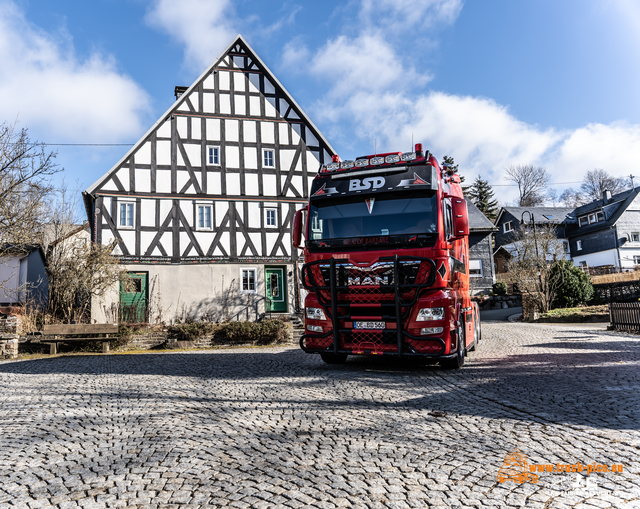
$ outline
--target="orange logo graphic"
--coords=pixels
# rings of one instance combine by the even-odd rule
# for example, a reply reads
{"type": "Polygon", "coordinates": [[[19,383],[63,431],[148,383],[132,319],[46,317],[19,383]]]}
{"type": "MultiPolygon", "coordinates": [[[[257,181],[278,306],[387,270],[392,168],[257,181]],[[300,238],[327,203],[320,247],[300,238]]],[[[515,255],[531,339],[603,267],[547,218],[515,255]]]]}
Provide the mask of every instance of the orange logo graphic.
{"type": "Polygon", "coordinates": [[[511,480],[519,484],[529,481],[532,483],[538,483],[538,475],[532,474],[529,470],[527,463],[527,456],[516,448],[505,455],[505,458],[503,463],[497,474],[497,480],[501,483],[511,480]]]}

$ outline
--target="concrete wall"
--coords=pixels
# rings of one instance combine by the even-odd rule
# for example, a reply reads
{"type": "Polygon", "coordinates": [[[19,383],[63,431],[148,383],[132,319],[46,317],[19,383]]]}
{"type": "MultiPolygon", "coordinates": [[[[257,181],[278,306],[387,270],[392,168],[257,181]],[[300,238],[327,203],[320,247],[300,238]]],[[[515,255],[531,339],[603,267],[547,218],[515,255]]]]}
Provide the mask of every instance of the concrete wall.
{"type": "MultiPolygon", "coordinates": [[[[288,314],[295,311],[294,264],[237,263],[237,264],[170,264],[164,265],[132,264],[124,266],[128,272],[148,272],[148,297],[151,323],[160,322],[168,323],[186,315],[197,317],[205,317],[213,321],[232,320],[257,320],[265,311],[264,267],[279,266],[286,267],[288,314]],[[241,290],[241,268],[256,268],[256,293],[248,293],[241,290]]],[[[102,299],[94,299],[92,306],[92,321],[96,323],[106,323],[115,321],[119,295],[119,285],[115,285],[102,299]]]]}

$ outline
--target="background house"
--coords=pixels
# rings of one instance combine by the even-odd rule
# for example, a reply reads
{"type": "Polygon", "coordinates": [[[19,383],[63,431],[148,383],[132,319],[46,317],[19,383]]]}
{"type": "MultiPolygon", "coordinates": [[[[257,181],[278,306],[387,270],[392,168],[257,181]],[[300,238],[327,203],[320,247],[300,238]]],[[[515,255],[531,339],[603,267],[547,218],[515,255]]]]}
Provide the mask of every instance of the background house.
{"type": "Polygon", "coordinates": [[[532,218],[537,227],[549,226],[553,227],[557,238],[564,244],[565,257],[570,258],[569,242],[567,238],[570,226],[575,219],[572,215],[574,209],[565,207],[501,207],[494,224],[498,230],[495,234],[494,259],[497,274],[506,273],[509,260],[515,255],[517,238],[522,234],[523,223],[530,226],[532,218]]]}
{"type": "Polygon", "coordinates": [[[484,293],[488,293],[495,282],[495,272],[493,254],[493,234],[498,230],[489,219],[468,199],[466,199],[469,213],[469,227],[470,231],[469,240],[469,258],[470,280],[471,289],[473,294],[484,293]]]}
{"type": "Polygon", "coordinates": [[[115,288],[92,308],[92,319],[101,322],[113,320],[118,307],[140,306],[142,319],[173,319],[187,314],[215,319],[256,319],[265,312],[290,313],[298,306],[297,253],[290,244],[293,214],[307,203],[310,184],[321,164],[330,161],[334,150],[245,40],[240,35],[190,87],[176,87],[176,101],[120,161],[83,194],[93,241],[105,245],[115,244],[114,251],[133,279],[133,288],[115,288]]]}
{"type": "Polygon", "coordinates": [[[606,191],[601,199],[582,206],[575,209],[572,214],[575,220],[568,232],[572,258],[575,264],[586,268],[608,266],[630,270],[640,263],[640,196],[640,188],[634,188],[612,196],[610,192],[606,191]]]}
{"type": "Polygon", "coordinates": [[[7,244],[0,247],[0,306],[19,305],[24,304],[28,301],[36,305],[42,306],[46,304],[48,288],[47,275],[45,268],[45,258],[44,253],[40,245],[13,245],[7,244]]]}
{"type": "Polygon", "coordinates": [[[634,188],[612,196],[610,192],[605,191],[602,198],[576,208],[550,207],[502,207],[495,222],[497,229],[494,256],[497,274],[507,272],[506,265],[515,252],[514,243],[522,228],[523,212],[525,223],[529,223],[530,215],[524,212],[532,214],[537,226],[554,225],[557,238],[565,244],[566,257],[572,260],[574,264],[586,268],[609,268],[613,270],[630,270],[640,264],[640,188],[634,188]]]}

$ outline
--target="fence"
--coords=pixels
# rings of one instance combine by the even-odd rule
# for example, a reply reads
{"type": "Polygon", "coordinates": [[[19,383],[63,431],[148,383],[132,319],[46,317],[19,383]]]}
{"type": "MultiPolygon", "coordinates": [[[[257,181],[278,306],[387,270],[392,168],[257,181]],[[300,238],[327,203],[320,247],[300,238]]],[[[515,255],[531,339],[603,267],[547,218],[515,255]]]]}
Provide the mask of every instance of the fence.
{"type": "Polygon", "coordinates": [[[632,302],[640,299],[640,280],[636,280],[632,281],[604,284],[594,284],[593,286],[595,291],[598,295],[602,303],[621,302],[632,302]]]}
{"type": "Polygon", "coordinates": [[[640,302],[627,303],[610,302],[610,316],[611,326],[615,329],[629,330],[636,331],[640,331],[640,302]]]}

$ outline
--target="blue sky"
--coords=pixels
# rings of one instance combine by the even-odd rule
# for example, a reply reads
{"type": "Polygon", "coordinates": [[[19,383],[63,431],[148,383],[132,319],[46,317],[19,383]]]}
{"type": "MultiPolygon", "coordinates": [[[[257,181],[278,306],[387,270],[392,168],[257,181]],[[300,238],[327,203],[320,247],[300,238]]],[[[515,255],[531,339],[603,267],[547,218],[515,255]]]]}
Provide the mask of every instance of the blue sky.
{"type": "MultiPolygon", "coordinates": [[[[617,176],[640,173],[640,105],[637,98],[640,85],[640,4],[633,0],[467,0],[359,0],[322,2],[245,0],[96,0],[88,1],[0,0],[0,94],[0,120],[20,120],[34,139],[48,143],[134,143],[172,103],[174,85],[190,85],[232,40],[240,32],[345,159],[379,150],[408,150],[412,136],[439,157],[452,154],[469,180],[480,174],[494,184],[505,184],[503,170],[514,163],[545,166],[552,174],[559,194],[571,182],[578,182],[589,169],[602,168],[617,176]]],[[[53,147],[70,183],[84,189],[114,165],[128,147],[53,147]]],[[[506,203],[516,198],[514,188],[496,186],[501,202],[506,203]]]]}

